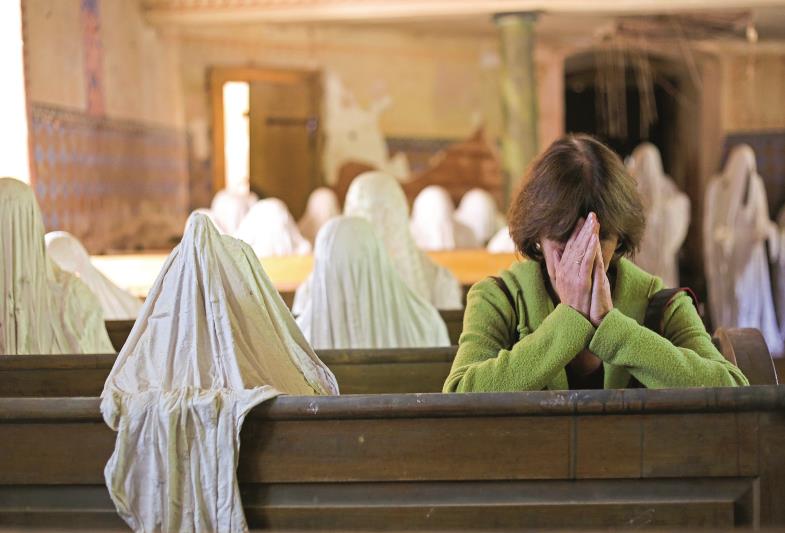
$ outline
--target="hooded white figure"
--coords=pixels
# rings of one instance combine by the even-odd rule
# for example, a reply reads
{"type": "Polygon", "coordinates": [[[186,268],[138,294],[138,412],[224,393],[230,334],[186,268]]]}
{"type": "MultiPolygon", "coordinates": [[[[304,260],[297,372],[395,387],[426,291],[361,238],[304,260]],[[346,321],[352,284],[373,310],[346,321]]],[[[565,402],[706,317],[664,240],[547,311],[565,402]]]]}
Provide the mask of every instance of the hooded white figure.
{"type": "Polygon", "coordinates": [[[510,235],[509,228],[508,226],[504,226],[490,240],[486,249],[490,253],[496,254],[509,253],[513,253],[517,252],[515,244],[510,235]]]}
{"type": "Polygon", "coordinates": [[[478,242],[472,230],[456,219],[454,206],[449,194],[444,188],[436,185],[431,185],[422,190],[417,196],[413,204],[410,228],[417,246],[424,250],[431,251],[438,251],[473,248],[478,247],[478,242]]]}
{"type": "Polygon", "coordinates": [[[448,346],[450,342],[447,329],[436,308],[409,288],[396,272],[382,242],[378,238],[369,222],[358,217],[339,217],[328,222],[319,233],[316,241],[314,270],[311,277],[310,298],[296,322],[315,349],[388,348],[448,346]]]}
{"type": "Polygon", "coordinates": [[[280,394],[323,395],[339,393],[333,374],[314,354],[250,247],[235,238],[220,235],[206,216],[192,215],[182,242],[171,253],[149,293],[141,313],[108,378],[102,394],[101,410],[106,423],[118,432],[115,449],[104,471],[107,487],[120,515],[134,531],[247,531],[236,475],[239,449],[239,436],[244,417],[256,405],[280,394]]]}
{"type": "Polygon", "coordinates": [[[266,257],[310,254],[312,249],[311,245],[300,233],[296,223],[285,204],[277,198],[267,198],[256,203],[241,222],[234,236],[251,245],[258,257],[266,257]]]}
{"type": "Polygon", "coordinates": [[[333,190],[327,187],[319,187],[312,192],[309,197],[304,215],[298,223],[299,229],[301,233],[309,242],[314,243],[317,235],[321,227],[329,220],[340,215],[341,211],[337,196],[333,190]]]}
{"type": "Polygon", "coordinates": [[[29,186],[14,178],[0,178],[0,355],[110,353],[115,351],[106,332],[101,305],[86,285],[77,277],[60,269],[47,255],[44,238],[44,228],[40,210],[32,190],[29,186]]]}
{"type": "Polygon", "coordinates": [[[429,299],[432,305],[441,310],[456,309],[462,308],[463,291],[458,281],[450,271],[436,264],[421,250],[417,247],[409,229],[408,207],[405,195],[399,183],[394,177],[379,171],[365,172],[354,179],[347,192],[344,209],[344,215],[364,218],[371,223],[377,236],[382,240],[398,273],[414,292],[429,299]]]}
{"type": "Polygon", "coordinates": [[[765,246],[766,239],[776,250],[777,238],[776,227],[769,218],[766,194],[762,178],[757,173],[754,153],[748,145],[738,145],[731,151],[722,174],[710,182],[706,192],[704,227],[705,259],[711,315],[714,327],[751,327],[760,329],[772,354],[779,357],[783,352],[783,341],[779,331],[772,295],[768,259],[765,246]]]}
{"type": "Polygon", "coordinates": [[[136,318],[142,306],[142,301],[114,284],[92,265],[89,255],[79,240],[69,233],[62,231],[54,231],[46,234],[45,238],[47,254],[61,269],[77,276],[83,281],[97,298],[103,310],[104,320],[128,320],[136,318]]]}
{"type": "Polygon", "coordinates": [[[226,189],[222,189],[221,191],[217,192],[212,201],[210,209],[212,216],[211,218],[218,222],[218,229],[224,233],[233,234],[237,229],[242,221],[253,205],[258,202],[258,196],[252,192],[243,193],[226,189]]]}
{"type": "Polygon", "coordinates": [[[506,223],[504,215],[499,212],[495,198],[485,189],[474,188],[465,193],[461,199],[459,206],[455,213],[455,218],[464,225],[472,230],[475,239],[479,245],[485,245],[506,223]]]}
{"type": "MultiPolygon", "coordinates": [[[[223,234],[226,234],[227,232],[212,210],[208,208],[197,208],[190,213],[195,215],[195,213],[202,214],[208,217],[217,230],[223,234]]],[[[186,226],[187,228],[188,221],[186,221],[186,226]]]]}
{"type": "Polygon", "coordinates": [[[680,191],[670,177],[664,174],[659,150],[652,143],[643,143],[634,150],[629,160],[628,166],[631,174],[636,178],[644,209],[646,220],[646,226],[639,250],[634,257],[634,262],[643,269],[651,274],[661,277],[666,287],[679,287],[678,262],[678,253],[686,237],[690,221],[690,202],[688,196],[680,191]]]}
{"type": "Polygon", "coordinates": [[[778,254],[775,269],[773,273],[774,281],[773,285],[775,293],[775,307],[778,315],[780,334],[785,339],[785,208],[782,208],[778,214],[777,221],[779,236],[779,243],[777,247],[778,254]]]}

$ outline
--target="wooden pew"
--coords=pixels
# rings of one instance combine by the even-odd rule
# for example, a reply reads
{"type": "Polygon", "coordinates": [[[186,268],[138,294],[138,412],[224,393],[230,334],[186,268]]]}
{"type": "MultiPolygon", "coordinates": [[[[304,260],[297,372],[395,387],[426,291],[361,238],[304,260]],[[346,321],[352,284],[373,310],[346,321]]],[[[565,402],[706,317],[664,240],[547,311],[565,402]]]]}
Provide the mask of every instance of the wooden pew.
{"type": "MultiPolygon", "coordinates": [[[[500,394],[438,394],[319,397],[282,397],[256,407],[247,417],[242,431],[238,474],[247,521],[251,528],[285,530],[473,530],[533,528],[593,529],[627,527],[684,528],[785,527],[785,387],[763,386],[720,389],[571,391],[500,394]]],[[[0,399],[0,524],[7,527],[122,528],[104,486],[103,469],[113,449],[115,434],[101,421],[98,398],[70,399],[0,399]]]]}
{"type": "MultiPolygon", "coordinates": [[[[421,393],[440,392],[455,355],[457,347],[377,350],[318,350],[317,354],[333,370],[343,394],[421,393]]],[[[0,356],[0,397],[67,397],[99,395],[116,356],[112,354],[100,355],[0,356]]],[[[777,384],[777,376],[764,340],[757,330],[720,330],[716,334],[714,340],[725,357],[739,366],[753,385],[777,384]]]]}
{"type": "MultiPolygon", "coordinates": [[[[104,323],[114,348],[119,352],[127,339],[134,324],[134,320],[108,320],[104,323]]],[[[451,344],[457,345],[463,324],[464,310],[440,310],[439,312],[447,327],[451,344]]]]}

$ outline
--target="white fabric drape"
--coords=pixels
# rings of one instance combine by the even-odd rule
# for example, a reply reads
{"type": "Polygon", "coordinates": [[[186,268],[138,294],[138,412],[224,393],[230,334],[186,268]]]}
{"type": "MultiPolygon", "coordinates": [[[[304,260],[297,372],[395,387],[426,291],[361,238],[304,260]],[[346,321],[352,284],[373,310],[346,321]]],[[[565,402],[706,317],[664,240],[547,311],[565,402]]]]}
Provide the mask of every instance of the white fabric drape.
{"type": "Polygon", "coordinates": [[[319,230],[329,220],[340,215],[341,211],[337,196],[333,190],[327,187],[321,187],[314,190],[310,195],[307,203],[305,213],[297,224],[301,233],[309,242],[314,243],[319,230]]]}
{"type": "Polygon", "coordinates": [[[779,331],[772,295],[768,259],[765,246],[767,238],[776,247],[776,229],[768,214],[768,205],[763,180],[757,173],[754,153],[748,145],[739,145],[731,151],[722,174],[710,182],[706,192],[704,227],[705,260],[711,315],[714,327],[752,327],[760,329],[772,354],[779,357],[783,351],[783,341],[779,331]]]}
{"type": "Polygon", "coordinates": [[[472,230],[456,219],[454,206],[449,194],[444,188],[436,185],[431,185],[422,190],[417,196],[413,204],[410,228],[416,244],[419,248],[429,251],[441,251],[472,248],[478,248],[478,242],[472,230]]]}
{"type": "Polygon", "coordinates": [[[114,351],[105,328],[103,314],[99,302],[84,283],[75,276],[63,271],[52,262],[46,254],[43,223],[39,207],[31,188],[17,179],[0,177],[0,282],[0,354],[55,354],[110,353],[114,351]]]}
{"type": "Polygon", "coordinates": [[[419,295],[425,295],[436,308],[442,310],[462,308],[463,292],[458,280],[446,269],[436,264],[416,246],[409,228],[408,206],[405,195],[399,183],[394,177],[379,171],[373,171],[362,174],[354,179],[347,192],[344,209],[344,214],[348,216],[357,216],[368,220],[372,225],[377,236],[382,240],[398,273],[412,290],[419,295]]]}
{"type": "Polygon", "coordinates": [[[100,407],[106,424],[118,432],[115,449],[105,469],[106,484],[120,516],[136,531],[247,531],[236,476],[240,431],[245,415],[259,403],[280,394],[338,394],[335,378],[314,353],[249,246],[231,237],[220,235],[204,215],[192,215],[182,242],[171,253],[149,293],[141,313],[106,382],[100,407]]]}
{"type": "Polygon", "coordinates": [[[506,223],[504,215],[500,213],[493,195],[484,189],[474,188],[464,194],[455,213],[455,219],[473,231],[476,242],[483,247],[506,223]]]}
{"type": "Polygon", "coordinates": [[[218,228],[222,233],[232,234],[236,231],[243,219],[254,204],[258,201],[258,197],[255,193],[251,192],[244,193],[223,189],[217,192],[212,201],[210,209],[212,216],[211,218],[217,221],[218,228]]]}
{"type": "Polygon", "coordinates": [[[277,198],[267,198],[256,203],[241,222],[234,236],[251,245],[258,257],[266,257],[310,254],[312,249],[311,245],[300,233],[296,223],[285,204],[277,198]]]}
{"type": "Polygon", "coordinates": [[[408,287],[396,272],[382,242],[376,236],[370,222],[356,217],[341,217],[329,221],[320,232],[315,245],[315,259],[310,288],[310,298],[297,322],[308,340],[316,349],[385,348],[447,346],[450,342],[446,326],[435,307],[408,287]]]}
{"type": "Polygon", "coordinates": [[[646,216],[646,226],[639,250],[633,259],[636,264],[651,274],[661,277],[666,287],[679,287],[678,264],[678,253],[686,237],[690,221],[690,202],[688,196],[680,191],[670,177],[664,174],[659,150],[650,143],[643,143],[634,150],[629,161],[629,171],[637,181],[646,216]]]}
{"type": "Polygon", "coordinates": [[[505,226],[498,231],[490,240],[486,249],[490,253],[498,254],[505,253],[516,253],[516,246],[510,235],[508,226],[505,226]]]}
{"type": "Polygon", "coordinates": [[[779,243],[777,247],[778,254],[776,260],[774,275],[774,291],[775,295],[774,299],[779,323],[780,334],[785,340],[785,207],[780,210],[777,217],[778,235],[778,239],[779,243]]]}
{"type": "Polygon", "coordinates": [[[46,234],[45,238],[47,254],[62,270],[78,276],[98,299],[102,308],[105,320],[127,320],[136,318],[142,306],[142,301],[114,284],[92,265],[89,255],[81,243],[70,233],[62,231],[54,231],[46,234]]]}

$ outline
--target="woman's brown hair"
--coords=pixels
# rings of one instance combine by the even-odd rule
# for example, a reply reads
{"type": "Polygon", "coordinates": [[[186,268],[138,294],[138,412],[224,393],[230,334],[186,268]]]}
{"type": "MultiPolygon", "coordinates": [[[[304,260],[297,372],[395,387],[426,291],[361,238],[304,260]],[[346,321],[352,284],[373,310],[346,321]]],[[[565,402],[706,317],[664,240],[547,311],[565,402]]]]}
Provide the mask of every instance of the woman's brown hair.
{"type": "Polygon", "coordinates": [[[616,256],[632,254],[638,248],[645,225],[645,216],[634,178],[629,175],[619,157],[601,142],[586,134],[569,134],[557,140],[533,162],[528,171],[525,182],[509,212],[510,234],[518,250],[528,257],[539,261],[543,258],[538,243],[542,237],[563,242],[567,240],[578,220],[592,212],[596,213],[601,227],[600,237],[605,238],[610,235],[618,235],[619,243],[616,256]]]}

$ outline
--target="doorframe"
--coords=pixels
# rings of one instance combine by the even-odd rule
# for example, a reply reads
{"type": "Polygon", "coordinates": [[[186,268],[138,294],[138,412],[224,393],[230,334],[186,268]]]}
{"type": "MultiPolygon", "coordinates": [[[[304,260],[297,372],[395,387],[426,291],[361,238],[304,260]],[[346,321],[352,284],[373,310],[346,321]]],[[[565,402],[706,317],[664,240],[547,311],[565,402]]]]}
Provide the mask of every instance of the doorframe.
{"type": "Polygon", "coordinates": [[[228,82],[247,82],[262,81],[274,83],[291,84],[314,81],[320,92],[317,98],[318,110],[321,115],[322,72],[317,69],[287,69],[271,67],[253,66],[232,66],[228,67],[213,67],[208,70],[208,88],[212,111],[212,185],[214,194],[225,187],[225,143],[224,118],[223,85],[228,82]]]}

